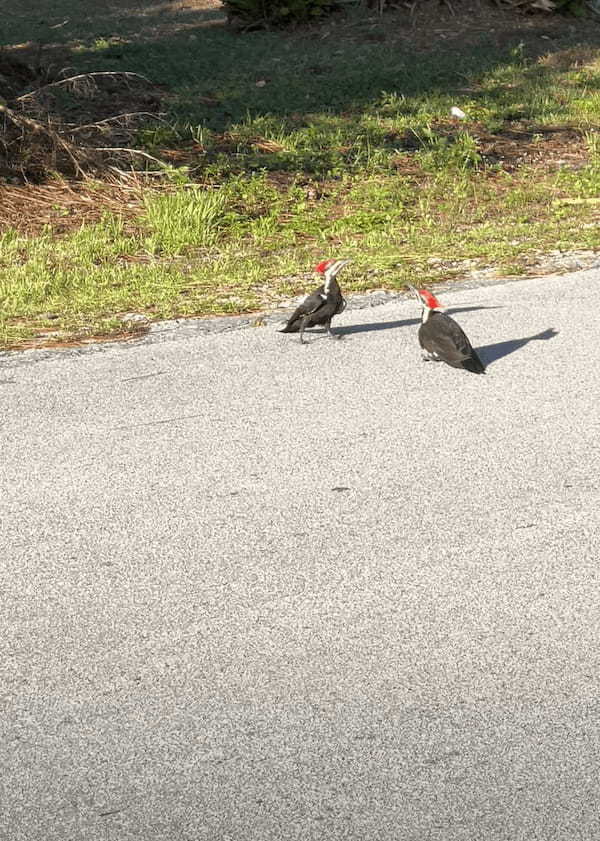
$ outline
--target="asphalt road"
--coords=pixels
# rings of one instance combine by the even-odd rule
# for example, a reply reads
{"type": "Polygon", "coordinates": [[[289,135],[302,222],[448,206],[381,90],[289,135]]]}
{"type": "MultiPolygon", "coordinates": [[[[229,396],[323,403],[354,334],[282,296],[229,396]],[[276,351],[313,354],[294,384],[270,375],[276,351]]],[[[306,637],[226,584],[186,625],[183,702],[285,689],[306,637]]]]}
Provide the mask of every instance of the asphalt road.
{"type": "Polygon", "coordinates": [[[268,326],[230,330],[194,325],[159,331],[136,345],[112,344],[86,351],[2,355],[0,359],[2,562],[0,566],[0,838],[7,841],[311,841],[315,839],[365,841],[546,841],[600,838],[600,366],[598,362],[600,271],[440,293],[490,367],[485,378],[419,359],[416,303],[407,299],[363,309],[350,308],[333,323],[345,337],[335,342],[315,332],[308,347],[268,326]]]}

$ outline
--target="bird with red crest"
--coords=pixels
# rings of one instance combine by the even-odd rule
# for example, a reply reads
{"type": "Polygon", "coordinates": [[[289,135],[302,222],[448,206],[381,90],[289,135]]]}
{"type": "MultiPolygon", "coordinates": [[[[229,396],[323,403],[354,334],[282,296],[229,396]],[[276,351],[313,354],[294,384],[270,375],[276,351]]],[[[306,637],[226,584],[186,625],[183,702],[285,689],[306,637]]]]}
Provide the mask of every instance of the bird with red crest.
{"type": "Polygon", "coordinates": [[[485,367],[461,327],[449,316],[442,312],[443,306],[430,291],[423,289],[418,290],[408,284],[410,289],[422,306],[422,322],[418,332],[418,338],[421,348],[426,351],[425,361],[443,361],[454,368],[461,368],[476,374],[485,374],[485,367]]]}
{"type": "Polygon", "coordinates": [[[284,328],[279,332],[286,333],[300,333],[300,343],[306,344],[303,337],[304,329],[316,326],[325,326],[330,337],[339,339],[339,335],[334,335],[331,330],[331,322],[333,317],[345,309],[346,303],[337,280],[337,276],[341,269],[351,261],[329,259],[321,262],[315,267],[315,271],[323,277],[324,282],[304,299],[288,320],[284,328]]]}

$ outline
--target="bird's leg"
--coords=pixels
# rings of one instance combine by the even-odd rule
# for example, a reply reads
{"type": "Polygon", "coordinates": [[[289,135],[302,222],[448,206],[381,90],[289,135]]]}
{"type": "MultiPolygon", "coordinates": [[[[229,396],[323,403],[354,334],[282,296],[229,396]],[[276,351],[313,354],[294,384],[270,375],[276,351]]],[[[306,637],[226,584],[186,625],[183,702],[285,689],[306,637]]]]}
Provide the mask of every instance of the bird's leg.
{"type": "Polygon", "coordinates": [[[302,320],[300,328],[300,343],[303,344],[308,344],[308,343],[304,341],[303,337],[304,331],[308,321],[308,316],[305,316],[302,320]]]}
{"type": "Polygon", "coordinates": [[[331,329],[331,319],[329,319],[326,325],[327,335],[331,338],[337,340],[339,340],[343,338],[342,334],[336,333],[338,334],[334,334],[331,329]]]}

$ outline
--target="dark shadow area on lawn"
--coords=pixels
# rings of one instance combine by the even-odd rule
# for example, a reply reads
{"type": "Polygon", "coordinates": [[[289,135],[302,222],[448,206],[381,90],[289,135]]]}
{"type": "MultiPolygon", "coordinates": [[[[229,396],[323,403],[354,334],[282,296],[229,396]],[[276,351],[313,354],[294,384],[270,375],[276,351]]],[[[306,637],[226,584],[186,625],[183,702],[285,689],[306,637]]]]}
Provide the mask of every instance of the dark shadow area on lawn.
{"type": "Polygon", "coordinates": [[[477,348],[477,353],[481,358],[483,363],[488,366],[494,362],[506,356],[519,350],[532,341],[544,340],[548,340],[553,338],[559,334],[555,328],[549,328],[537,334],[519,339],[511,340],[497,343],[477,348]]]}
{"type": "MultiPolygon", "coordinates": [[[[323,122],[355,123],[357,116],[374,108],[384,117],[412,116],[421,106],[409,100],[420,95],[449,94],[496,100],[510,120],[512,110],[518,118],[536,120],[536,103],[524,101],[522,88],[500,82],[492,89],[480,90],[471,82],[505,65],[521,64],[525,72],[552,92],[562,67],[561,63],[535,64],[539,56],[560,52],[578,42],[600,47],[600,25],[593,21],[558,22],[554,19],[535,23],[506,15],[501,29],[476,27],[463,38],[445,40],[432,36],[424,43],[422,33],[411,27],[411,16],[405,11],[388,12],[381,21],[368,16],[338,14],[313,27],[288,31],[258,31],[241,34],[223,24],[205,26],[219,20],[219,9],[163,3],[126,3],[123,9],[108,5],[105,17],[77,11],[78,0],[62,0],[47,7],[57,21],[50,30],[39,9],[33,17],[37,24],[23,22],[22,40],[34,40],[52,55],[52,48],[70,52],[70,60],[80,71],[137,71],[169,91],[168,111],[183,121],[223,133],[233,124],[262,115],[290,120],[287,131],[308,124],[324,130],[323,122]],[[73,49],[74,39],[82,43],[73,49]],[[133,37],[138,28],[142,37],[133,37]]],[[[372,139],[380,148],[402,149],[403,138],[383,134],[372,139]]],[[[285,155],[261,154],[259,163],[286,164],[285,155]]],[[[436,24],[461,29],[451,16],[445,18],[438,5],[436,24]]],[[[585,94],[590,80],[572,83],[585,94]]],[[[292,165],[302,166],[296,155],[292,165]]],[[[489,5],[490,16],[499,14],[489,5]]],[[[423,1],[418,9],[432,5],[423,1]]]]}
{"type": "MultiPolygon", "coordinates": [[[[192,181],[207,176],[220,182],[237,175],[272,173],[272,181],[288,187],[290,177],[342,179],[345,174],[382,171],[412,178],[428,169],[470,168],[475,160],[512,170],[534,159],[585,162],[587,152],[581,128],[559,126],[573,119],[573,97],[585,98],[594,84],[591,63],[600,50],[600,22],[575,20],[566,27],[562,16],[521,18],[481,0],[475,21],[465,7],[457,18],[440,9],[437,0],[420,0],[415,20],[404,10],[389,11],[380,19],[358,10],[336,14],[313,25],[292,30],[238,32],[225,25],[221,9],[207,1],[100,0],[91,11],[77,0],[29,1],[5,29],[6,56],[24,63],[33,78],[21,85],[0,67],[0,93],[16,112],[25,105],[32,117],[52,120],[66,136],[74,125],[77,154],[85,169],[102,175],[112,165],[119,169],[185,168],[192,181]],[[461,104],[473,115],[479,109],[489,117],[461,122],[450,118],[450,105],[461,104]],[[67,75],[95,73],[93,85],[58,87],[67,75]],[[101,125],[91,142],[82,129],[101,125]],[[550,112],[560,128],[542,126],[550,112]],[[97,167],[92,161],[94,147],[102,150],[97,167]],[[566,69],[579,71],[565,80],[566,69]],[[561,96],[568,80],[569,97],[561,96]]],[[[40,183],[53,168],[70,178],[78,172],[62,146],[57,164],[42,155],[29,154],[31,129],[23,151],[11,136],[5,172],[40,183]]]]}
{"type": "MultiPolygon", "coordinates": [[[[417,326],[422,322],[420,317],[387,322],[381,322],[365,323],[340,327],[334,327],[334,332],[339,335],[348,335],[369,332],[373,332],[391,329],[397,329],[410,326],[417,326]]],[[[459,313],[490,309],[498,309],[502,307],[490,306],[473,306],[469,307],[448,308],[446,312],[453,315],[459,313]]]]}
{"type": "Polygon", "coordinates": [[[206,2],[175,0],[95,0],[94,4],[80,0],[20,0],[15,10],[4,19],[1,34],[2,42],[5,46],[35,44],[50,51],[69,48],[74,42],[80,42],[84,46],[90,46],[101,39],[117,41],[131,37],[142,38],[150,42],[160,40],[182,30],[209,25],[225,25],[224,7],[206,2]]]}
{"type": "MultiPolygon", "coordinates": [[[[233,125],[261,116],[281,118],[284,133],[309,125],[319,132],[344,131],[344,124],[353,124],[362,115],[376,112],[384,118],[416,117],[423,103],[411,101],[422,96],[454,94],[461,101],[464,85],[515,62],[514,48],[523,34],[517,27],[501,46],[485,33],[459,51],[438,45],[420,53],[404,42],[382,45],[339,40],[337,51],[315,36],[261,31],[237,36],[225,28],[201,29],[155,42],[113,45],[86,57],[88,67],[134,70],[167,87],[177,97],[170,104],[173,113],[183,121],[201,124],[216,132],[225,132],[233,125]]],[[[541,116],[539,94],[529,100],[521,87],[499,84],[482,92],[476,87],[466,95],[474,100],[492,100],[506,120],[536,120],[541,116]]],[[[555,91],[564,68],[534,63],[523,71],[527,79],[550,92],[555,91]]],[[[373,135],[372,142],[383,149],[414,149],[422,144],[412,135],[405,137],[383,131],[373,135]]],[[[532,61],[549,50],[547,40],[529,46],[527,59],[532,61]]],[[[260,154],[263,163],[285,163],[285,152],[260,154]]],[[[587,38],[600,48],[600,33],[592,28],[587,38]]],[[[588,83],[583,79],[572,83],[585,97],[588,83]]],[[[568,38],[551,46],[557,51],[572,43],[568,38]]],[[[555,109],[560,120],[560,102],[555,109]]]]}

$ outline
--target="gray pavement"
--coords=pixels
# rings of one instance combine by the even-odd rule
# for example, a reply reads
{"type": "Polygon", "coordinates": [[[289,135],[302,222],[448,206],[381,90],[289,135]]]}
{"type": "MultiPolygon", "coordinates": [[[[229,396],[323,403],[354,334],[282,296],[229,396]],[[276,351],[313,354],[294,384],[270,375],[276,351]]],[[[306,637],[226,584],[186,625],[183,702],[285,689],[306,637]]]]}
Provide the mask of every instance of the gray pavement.
{"type": "Polygon", "coordinates": [[[441,296],[490,366],[484,378],[421,360],[416,337],[418,308],[411,299],[394,298],[373,308],[350,307],[334,324],[345,338],[334,342],[315,332],[309,348],[268,326],[227,330],[196,323],[161,329],[139,343],[105,345],[83,352],[9,354],[0,357],[1,442],[0,838],[7,841],[252,841],[324,839],[435,841],[600,839],[600,367],[598,363],[600,271],[577,274],[447,291],[441,296]]]}

